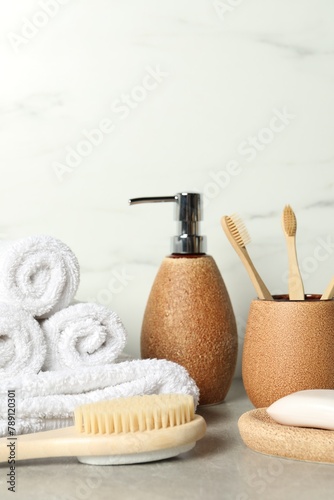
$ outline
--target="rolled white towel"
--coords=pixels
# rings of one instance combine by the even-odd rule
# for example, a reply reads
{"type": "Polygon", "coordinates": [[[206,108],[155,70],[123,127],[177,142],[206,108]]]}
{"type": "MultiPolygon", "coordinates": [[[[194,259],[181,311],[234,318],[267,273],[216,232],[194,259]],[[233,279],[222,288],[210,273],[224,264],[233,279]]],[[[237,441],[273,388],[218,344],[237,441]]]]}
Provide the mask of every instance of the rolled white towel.
{"type": "Polygon", "coordinates": [[[78,369],[84,367],[111,364],[122,352],[126,343],[126,331],[121,320],[115,312],[104,306],[92,303],[76,303],[56,313],[48,319],[41,321],[41,326],[45,336],[47,345],[47,353],[43,370],[78,369]]]}
{"type": "Polygon", "coordinates": [[[19,374],[37,374],[40,370],[44,362],[46,351],[45,339],[39,324],[29,313],[10,304],[0,303],[0,380],[7,376],[13,377],[19,374]]]}
{"type": "Polygon", "coordinates": [[[199,398],[199,389],[184,367],[168,360],[146,359],[129,361],[100,367],[92,367],[74,371],[44,372],[28,377],[20,377],[0,380],[0,435],[6,435],[8,430],[7,411],[8,389],[18,402],[18,411],[16,415],[15,430],[17,434],[47,430],[67,426],[73,424],[73,409],[82,404],[122,397],[127,397],[146,394],[179,393],[192,395],[197,406],[199,398]]]}
{"type": "Polygon", "coordinates": [[[37,317],[46,317],[69,305],[73,298],[79,286],[79,265],[76,257],[68,246],[59,240],[45,235],[38,235],[25,238],[12,242],[1,243],[0,248],[0,301],[11,303],[20,307],[37,317]]]}

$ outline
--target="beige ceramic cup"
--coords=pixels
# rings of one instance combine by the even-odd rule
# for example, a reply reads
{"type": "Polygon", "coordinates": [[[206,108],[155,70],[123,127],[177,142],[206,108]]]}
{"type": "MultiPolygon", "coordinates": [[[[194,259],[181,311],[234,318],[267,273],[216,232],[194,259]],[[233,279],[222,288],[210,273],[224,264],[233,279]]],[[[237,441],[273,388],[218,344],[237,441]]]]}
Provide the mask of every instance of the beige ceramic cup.
{"type": "Polygon", "coordinates": [[[242,374],[246,393],[255,407],[267,407],[279,398],[294,392],[307,389],[334,389],[334,300],[320,300],[320,295],[307,295],[305,301],[289,301],[287,295],[275,296],[273,301],[255,299],[251,304],[246,329],[242,362],[242,374]]]}

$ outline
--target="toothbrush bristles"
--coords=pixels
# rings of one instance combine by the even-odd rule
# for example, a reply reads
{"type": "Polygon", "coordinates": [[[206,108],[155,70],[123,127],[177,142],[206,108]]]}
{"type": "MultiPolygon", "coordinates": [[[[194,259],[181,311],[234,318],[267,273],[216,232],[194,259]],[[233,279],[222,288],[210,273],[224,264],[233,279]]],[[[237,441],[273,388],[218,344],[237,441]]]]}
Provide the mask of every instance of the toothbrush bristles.
{"type": "Polygon", "coordinates": [[[283,221],[284,229],[287,235],[290,236],[295,236],[297,228],[297,222],[295,214],[290,205],[286,205],[283,212],[283,221]]]}
{"type": "Polygon", "coordinates": [[[226,222],[229,229],[234,239],[237,243],[239,247],[244,248],[250,243],[251,239],[246,227],[244,223],[240,217],[236,214],[232,214],[231,216],[226,216],[226,222]]]}

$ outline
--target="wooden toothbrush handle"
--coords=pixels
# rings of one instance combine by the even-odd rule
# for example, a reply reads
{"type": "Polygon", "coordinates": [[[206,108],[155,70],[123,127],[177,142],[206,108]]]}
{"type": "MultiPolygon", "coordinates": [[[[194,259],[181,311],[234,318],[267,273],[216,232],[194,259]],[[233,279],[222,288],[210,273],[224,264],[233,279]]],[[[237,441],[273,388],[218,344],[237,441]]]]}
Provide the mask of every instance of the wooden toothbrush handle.
{"type": "Polygon", "coordinates": [[[328,285],[326,289],[321,297],[321,300],[328,300],[333,298],[334,292],[334,276],[328,285]]]}
{"type": "Polygon", "coordinates": [[[259,299],[266,300],[273,300],[273,298],[266,286],[262,280],[255,267],[245,247],[239,248],[240,252],[238,252],[239,256],[245,267],[248,273],[254,287],[257,293],[259,299]]]}
{"type": "Polygon", "coordinates": [[[263,300],[273,300],[273,298],[256,270],[246,249],[245,246],[240,246],[232,234],[229,226],[227,222],[228,217],[221,217],[221,224],[224,231],[229,241],[241,260],[248,273],[250,278],[259,298],[263,300]]]}
{"type": "Polygon", "coordinates": [[[287,237],[287,243],[289,266],[289,277],[288,281],[289,293],[289,300],[304,300],[305,296],[302,278],[300,272],[298,264],[295,237],[287,237]]]}

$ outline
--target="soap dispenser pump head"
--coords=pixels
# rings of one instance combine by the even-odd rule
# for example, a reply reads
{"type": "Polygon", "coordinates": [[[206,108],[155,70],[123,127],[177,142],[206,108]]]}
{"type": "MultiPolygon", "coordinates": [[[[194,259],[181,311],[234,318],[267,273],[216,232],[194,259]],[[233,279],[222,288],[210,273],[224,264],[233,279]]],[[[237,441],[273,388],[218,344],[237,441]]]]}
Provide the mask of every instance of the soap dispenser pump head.
{"type": "Polygon", "coordinates": [[[206,251],[206,237],[202,236],[198,234],[199,228],[199,223],[202,219],[202,202],[200,193],[194,193],[182,192],[172,196],[151,197],[141,198],[134,198],[129,200],[129,204],[164,202],[175,202],[175,218],[178,222],[178,235],[172,238],[172,252],[175,254],[204,254],[206,251]]]}

